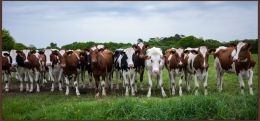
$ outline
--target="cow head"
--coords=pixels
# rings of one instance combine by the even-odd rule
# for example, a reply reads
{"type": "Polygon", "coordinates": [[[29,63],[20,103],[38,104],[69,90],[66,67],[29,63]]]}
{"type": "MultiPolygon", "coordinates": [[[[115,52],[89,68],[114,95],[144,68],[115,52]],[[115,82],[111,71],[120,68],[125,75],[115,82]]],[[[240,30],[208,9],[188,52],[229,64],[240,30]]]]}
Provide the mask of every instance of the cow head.
{"type": "Polygon", "coordinates": [[[162,50],[159,48],[154,47],[147,50],[147,55],[144,57],[146,61],[146,66],[150,67],[150,68],[152,72],[152,73],[156,74],[160,74],[158,73],[162,70],[164,63],[164,57],[162,53],[162,50]]]}
{"type": "Polygon", "coordinates": [[[133,55],[135,54],[135,50],[132,48],[128,48],[124,50],[122,56],[123,56],[121,60],[122,64],[124,64],[125,63],[128,68],[134,68],[133,55]]]}
{"type": "Polygon", "coordinates": [[[175,48],[171,48],[167,50],[166,49],[165,56],[166,57],[165,60],[167,62],[172,61],[173,65],[176,65],[177,68],[182,68],[184,65],[184,61],[183,63],[184,59],[184,49],[180,48],[176,49],[175,48]]]}
{"type": "Polygon", "coordinates": [[[98,53],[99,52],[97,47],[96,46],[92,46],[94,47],[91,47],[90,51],[91,57],[91,62],[93,63],[97,63],[97,59],[98,53]]]}
{"type": "Polygon", "coordinates": [[[52,50],[50,49],[45,49],[44,53],[46,57],[46,66],[48,66],[52,65],[51,59],[49,58],[51,58],[52,50]]]}
{"type": "Polygon", "coordinates": [[[23,52],[25,55],[25,62],[24,60],[25,63],[29,63],[28,57],[30,52],[30,50],[28,49],[24,49],[23,52]]]}
{"type": "Polygon", "coordinates": [[[231,56],[233,57],[233,61],[236,62],[244,62],[248,61],[248,57],[250,54],[251,45],[250,43],[240,42],[234,47],[236,48],[232,51],[231,56]]]}
{"type": "Polygon", "coordinates": [[[202,66],[203,69],[208,69],[208,58],[210,53],[211,55],[212,51],[213,53],[215,49],[209,49],[205,46],[200,46],[198,50],[199,51],[194,50],[192,51],[196,54],[198,54],[198,57],[202,60],[200,62],[202,66]]]}
{"type": "Polygon", "coordinates": [[[16,58],[17,54],[15,49],[14,51],[13,48],[10,52],[10,55],[12,59],[12,66],[17,66],[16,58]]]}
{"type": "Polygon", "coordinates": [[[146,50],[148,49],[148,45],[145,45],[145,44],[141,42],[142,43],[135,44],[132,46],[135,50],[136,52],[136,56],[137,54],[139,58],[144,59],[146,50]]]}

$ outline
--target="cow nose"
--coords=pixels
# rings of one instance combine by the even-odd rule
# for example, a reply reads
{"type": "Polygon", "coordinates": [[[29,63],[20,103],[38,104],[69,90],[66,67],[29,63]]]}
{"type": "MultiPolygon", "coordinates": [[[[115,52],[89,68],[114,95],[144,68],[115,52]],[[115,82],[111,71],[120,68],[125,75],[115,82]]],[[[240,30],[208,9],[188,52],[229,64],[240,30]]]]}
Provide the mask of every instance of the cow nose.
{"type": "Polygon", "coordinates": [[[95,63],[98,61],[93,59],[92,62],[95,63]]]}
{"type": "Polygon", "coordinates": [[[208,68],[208,64],[207,64],[203,66],[205,67],[203,68],[208,68]]]}
{"type": "Polygon", "coordinates": [[[52,64],[50,63],[46,63],[46,66],[50,66],[52,64]]]}
{"type": "Polygon", "coordinates": [[[153,70],[153,73],[159,74],[159,70],[158,69],[154,69],[156,70],[153,70]]]}
{"type": "Polygon", "coordinates": [[[130,68],[133,68],[135,66],[132,64],[128,64],[129,69],[130,68]]]}

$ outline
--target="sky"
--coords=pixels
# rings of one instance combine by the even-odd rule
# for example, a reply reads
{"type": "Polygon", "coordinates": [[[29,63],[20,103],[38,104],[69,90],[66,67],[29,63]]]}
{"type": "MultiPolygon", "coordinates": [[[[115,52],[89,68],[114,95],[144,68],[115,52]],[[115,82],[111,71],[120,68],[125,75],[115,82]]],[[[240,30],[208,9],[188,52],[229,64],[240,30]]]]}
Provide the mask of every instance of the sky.
{"type": "Polygon", "coordinates": [[[195,1],[191,2],[183,1],[151,1],[147,2],[143,1],[88,1],[43,1],[39,2],[25,1],[3,1],[2,16],[3,28],[7,29],[16,41],[28,45],[32,44],[38,48],[45,48],[52,42],[56,43],[60,48],[60,46],[74,42],[85,42],[89,41],[102,42],[114,42],[135,43],[139,37],[145,40],[156,37],[165,37],[174,36],[175,34],[190,35],[207,39],[216,39],[220,41],[228,41],[238,39],[256,39],[258,32],[258,24],[257,1],[195,1]]]}

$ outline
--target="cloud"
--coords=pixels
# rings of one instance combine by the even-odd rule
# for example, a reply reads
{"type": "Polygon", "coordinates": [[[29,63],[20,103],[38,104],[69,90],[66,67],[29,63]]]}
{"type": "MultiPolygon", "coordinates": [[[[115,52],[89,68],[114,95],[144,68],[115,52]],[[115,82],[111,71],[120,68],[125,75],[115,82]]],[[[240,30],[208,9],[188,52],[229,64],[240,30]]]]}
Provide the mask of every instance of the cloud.
{"type": "Polygon", "coordinates": [[[218,2],[204,2],[200,1],[194,2],[166,1],[162,2],[156,1],[145,2],[129,1],[125,2],[121,1],[107,2],[108,1],[94,2],[23,2],[3,1],[3,27],[9,30],[10,32],[18,42],[26,43],[27,45],[32,44],[38,47],[45,47],[51,42],[55,42],[60,46],[71,43],[75,41],[93,41],[102,42],[106,41],[123,42],[127,42],[134,43],[138,38],[142,38],[146,40],[153,37],[162,37],[176,35],[174,34],[194,35],[199,37],[217,39],[223,41],[227,41],[236,39],[257,38],[257,2],[226,2],[222,1],[218,2]]]}

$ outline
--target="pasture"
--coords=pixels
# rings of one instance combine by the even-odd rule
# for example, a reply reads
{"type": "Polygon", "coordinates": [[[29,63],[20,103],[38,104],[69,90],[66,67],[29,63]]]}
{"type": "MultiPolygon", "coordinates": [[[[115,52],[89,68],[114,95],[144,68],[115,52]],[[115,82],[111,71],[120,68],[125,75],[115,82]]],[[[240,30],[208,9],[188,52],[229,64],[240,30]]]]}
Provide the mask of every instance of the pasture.
{"type": "MultiPolygon", "coordinates": [[[[253,57],[256,62],[256,66],[254,67],[253,88],[254,94],[253,96],[249,95],[247,81],[245,79],[245,95],[240,95],[240,90],[239,83],[235,74],[227,73],[224,74],[223,92],[219,93],[216,87],[216,78],[212,55],[210,55],[209,60],[208,96],[203,96],[203,89],[201,80],[199,83],[199,96],[194,96],[194,80],[191,81],[191,92],[186,92],[186,84],[183,80],[183,97],[178,96],[178,93],[174,96],[170,96],[168,71],[165,68],[163,73],[164,87],[167,95],[166,99],[161,96],[161,91],[157,89],[157,83],[154,79],[151,99],[146,97],[147,91],[147,75],[145,71],[144,79],[145,91],[139,91],[140,87],[135,97],[130,96],[125,98],[124,94],[125,90],[122,89],[109,92],[107,97],[103,97],[96,99],[94,93],[94,89],[91,89],[85,93],[82,93],[80,97],[77,97],[74,90],[70,92],[70,96],[65,96],[65,92],[58,92],[56,89],[54,93],[49,92],[50,87],[48,87],[48,91],[37,93],[30,93],[14,91],[11,89],[9,93],[4,93],[2,97],[3,119],[8,120],[16,120],[29,119],[33,120],[38,119],[46,119],[53,120],[58,119],[71,120],[75,119],[96,120],[108,119],[112,120],[119,119],[134,119],[147,120],[151,119],[160,120],[170,120],[179,119],[183,120],[188,119],[236,119],[246,119],[254,120],[258,119],[258,55],[254,53],[253,57]]],[[[123,82],[118,80],[113,82],[114,83],[123,82]]],[[[140,84],[138,78],[138,87],[140,84]]],[[[178,85],[177,87],[177,92],[178,92],[178,85]]]]}

